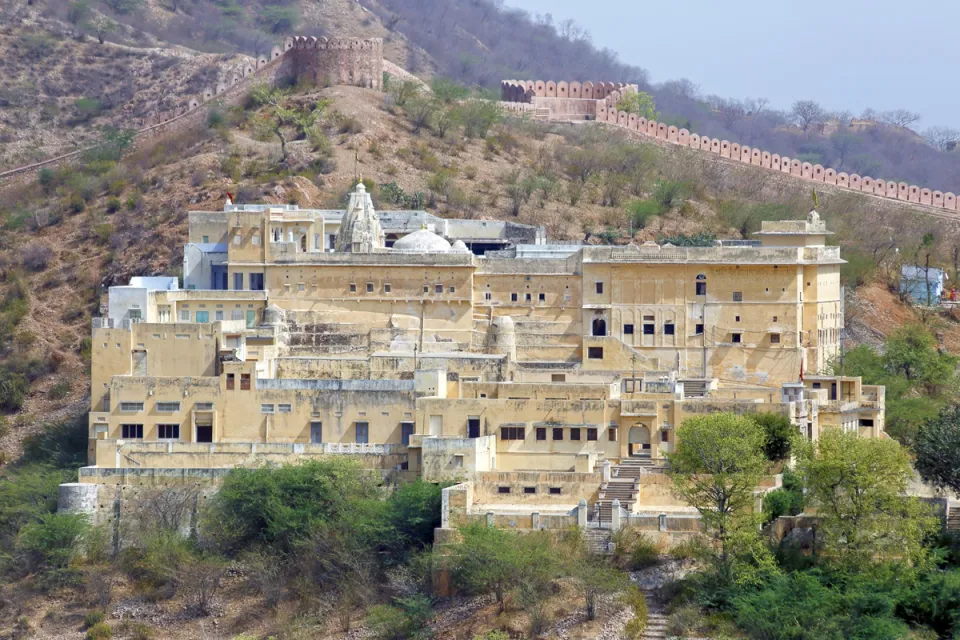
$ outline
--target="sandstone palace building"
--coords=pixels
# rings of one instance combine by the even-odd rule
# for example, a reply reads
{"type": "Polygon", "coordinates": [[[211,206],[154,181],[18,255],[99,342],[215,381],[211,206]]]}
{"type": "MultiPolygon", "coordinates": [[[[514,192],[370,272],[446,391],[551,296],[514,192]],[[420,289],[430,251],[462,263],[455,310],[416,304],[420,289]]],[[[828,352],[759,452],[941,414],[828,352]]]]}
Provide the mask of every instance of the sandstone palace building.
{"type": "Polygon", "coordinates": [[[591,246],[551,243],[540,228],[496,221],[445,220],[421,211],[378,212],[362,184],[351,194],[346,212],[226,203],[222,211],[190,212],[183,278],[143,277],[109,290],[108,314],[94,321],[89,463],[62,496],[71,505],[106,514],[117,487],[215,481],[232,466],[334,455],[356,456],[389,479],[421,477],[430,481],[460,481],[444,498],[444,518],[482,517],[520,528],[559,527],[565,523],[627,518],[665,530],[682,528],[689,509],[672,501],[659,468],[676,443],[677,427],[690,415],[721,411],[782,413],[810,440],[829,427],[884,438],[884,389],[830,374],[843,328],[840,249],[824,242],[829,232],[815,211],[802,221],[765,222],[755,241],[716,241],[706,248],[663,245],[591,246]]]}

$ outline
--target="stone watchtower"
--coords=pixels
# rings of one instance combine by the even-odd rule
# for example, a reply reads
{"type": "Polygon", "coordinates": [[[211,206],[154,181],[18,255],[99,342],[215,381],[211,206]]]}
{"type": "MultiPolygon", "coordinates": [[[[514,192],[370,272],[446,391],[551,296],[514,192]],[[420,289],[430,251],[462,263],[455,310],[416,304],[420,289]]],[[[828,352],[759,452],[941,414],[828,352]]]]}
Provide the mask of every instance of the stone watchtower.
{"type": "Polygon", "coordinates": [[[354,192],[350,194],[348,206],[335,241],[335,248],[336,252],[369,253],[384,249],[385,245],[385,236],[371,199],[363,183],[358,183],[354,192]]]}
{"type": "Polygon", "coordinates": [[[382,90],[383,66],[383,42],[381,38],[361,39],[322,38],[298,36],[287,39],[285,47],[292,60],[292,70],[296,80],[307,80],[319,86],[340,85],[349,85],[382,90]]]}

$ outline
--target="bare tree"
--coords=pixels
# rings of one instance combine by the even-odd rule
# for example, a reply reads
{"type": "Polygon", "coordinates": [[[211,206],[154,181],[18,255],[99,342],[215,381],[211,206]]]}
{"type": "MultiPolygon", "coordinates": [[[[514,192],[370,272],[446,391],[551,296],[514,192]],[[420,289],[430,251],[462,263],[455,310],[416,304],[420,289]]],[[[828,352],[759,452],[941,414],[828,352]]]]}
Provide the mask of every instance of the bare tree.
{"type": "Polygon", "coordinates": [[[743,103],[734,99],[722,98],[718,96],[711,96],[709,99],[712,105],[714,111],[727,128],[731,127],[746,115],[746,110],[743,103]]]}
{"type": "Polygon", "coordinates": [[[211,615],[214,598],[221,585],[221,581],[225,571],[225,566],[217,561],[205,559],[200,559],[184,564],[177,568],[177,581],[189,605],[197,615],[204,616],[211,615]]]}
{"type": "Polygon", "coordinates": [[[817,125],[823,123],[826,113],[822,106],[816,102],[811,100],[800,100],[793,103],[790,113],[793,122],[805,132],[809,130],[811,126],[817,125]]]}
{"type": "Polygon", "coordinates": [[[748,115],[759,116],[770,103],[769,99],[761,97],[756,98],[747,98],[744,103],[748,115]]]}
{"type": "Polygon", "coordinates": [[[935,126],[927,129],[923,134],[928,144],[941,151],[951,151],[955,149],[960,141],[960,130],[955,129],[948,127],[935,126]]]}
{"type": "Polygon", "coordinates": [[[880,117],[881,121],[887,124],[900,127],[907,127],[921,119],[920,114],[904,109],[897,109],[883,112],[880,117]]]}

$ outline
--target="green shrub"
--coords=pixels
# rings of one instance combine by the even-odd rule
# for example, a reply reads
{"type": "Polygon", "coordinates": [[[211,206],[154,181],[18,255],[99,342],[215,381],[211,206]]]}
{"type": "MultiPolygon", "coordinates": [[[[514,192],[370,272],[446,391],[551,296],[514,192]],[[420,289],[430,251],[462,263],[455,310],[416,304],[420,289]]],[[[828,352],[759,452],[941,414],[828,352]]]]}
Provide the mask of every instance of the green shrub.
{"type": "Polygon", "coordinates": [[[105,206],[107,213],[111,214],[117,212],[122,207],[122,203],[120,199],[116,197],[110,197],[106,202],[105,206]]]}
{"type": "Polygon", "coordinates": [[[71,383],[67,380],[61,380],[52,386],[47,395],[48,398],[54,400],[59,400],[68,396],[71,391],[71,383]]]}
{"type": "Polygon", "coordinates": [[[25,438],[23,442],[23,461],[40,463],[53,465],[64,468],[77,468],[86,462],[88,438],[86,421],[80,416],[67,421],[45,424],[40,431],[25,438]]]}
{"type": "Polygon", "coordinates": [[[764,447],[764,452],[768,460],[775,462],[785,460],[790,456],[793,446],[799,435],[797,429],[785,415],[767,412],[752,414],[751,419],[763,428],[765,436],[764,447]]]}
{"type": "Polygon", "coordinates": [[[62,513],[41,514],[38,521],[29,523],[22,527],[17,536],[14,550],[17,564],[27,573],[39,573],[38,585],[44,588],[54,588],[77,583],[80,576],[78,572],[72,569],[71,564],[78,552],[83,537],[90,527],[86,515],[62,513]]]}
{"type": "Polygon", "coordinates": [[[24,403],[26,394],[29,389],[28,381],[24,375],[4,370],[0,370],[0,410],[11,412],[15,412],[20,410],[24,403]]]}
{"type": "Polygon", "coordinates": [[[647,536],[641,534],[636,537],[631,546],[630,553],[630,568],[636,570],[651,566],[657,563],[659,559],[659,549],[655,542],[647,536]]]}
{"type": "Polygon", "coordinates": [[[84,617],[84,621],[83,625],[84,629],[89,629],[102,622],[105,620],[105,616],[104,612],[97,610],[86,612],[84,617]]]}
{"type": "Polygon", "coordinates": [[[393,640],[426,639],[432,637],[429,629],[428,624],[433,615],[433,604],[429,598],[421,594],[416,594],[409,597],[395,599],[395,605],[379,605],[372,608],[367,617],[367,625],[378,640],[393,640]]]}
{"type": "Polygon", "coordinates": [[[101,622],[88,629],[84,640],[104,640],[112,638],[112,630],[110,626],[104,622],[101,622]]]}
{"type": "Polygon", "coordinates": [[[635,585],[631,585],[626,591],[623,597],[624,602],[630,607],[633,612],[633,617],[627,624],[624,630],[624,635],[631,640],[639,640],[642,636],[647,627],[649,615],[649,611],[645,595],[641,589],[635,585]]]}
{"type": "Polygon", "coordinates": [[[207,126],[212,129],[215,129],[224,126],[226,122],[226,117],[224,113],[217,109],[210,109],[207,116],[207,126]]]}
{"type": "Polygon", "coordinates": [[[659,204],[653,200],[647,200],[637,199],[627,203],[625,208],[629,219],[632,223],[634,229],[636,230],[645,228],[653,218],[662,214],[663,210],[659,204]]]}
{"type": "Polygon", "coordinates": [[[84,122],[100,115],[103,109],[102,103],[98,99],[85,97],[79,99],[74,102],[74,108],[77,113],[77,118],[79,122],[84,122]]]}

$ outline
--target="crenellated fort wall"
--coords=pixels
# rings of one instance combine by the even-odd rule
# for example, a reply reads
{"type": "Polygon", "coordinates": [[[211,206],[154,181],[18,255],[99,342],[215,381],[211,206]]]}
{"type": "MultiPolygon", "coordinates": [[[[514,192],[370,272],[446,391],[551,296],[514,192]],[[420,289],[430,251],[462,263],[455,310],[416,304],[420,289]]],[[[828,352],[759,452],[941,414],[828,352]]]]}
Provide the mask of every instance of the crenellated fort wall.
{"type": "Polygon", "coordinates": [[[307,37],[293,38],[293,47],[289,54],[292,58],[292,69],[297,78],[308,78],[320,85],[354,85],[378,90],[382,88],[383,66],[383,41],[378,38],[365,40],[357,39],[334,39],[307,37]]]}
{"type": "MultiPolygon", "coordinates": [[[[285,79],[307,79],[322,85],[352,85],[378,89],[382,88],[383,60],[383,44],[381,39],[330,39],[298,36],[286,38],[283,47],[273,47],[269,57],[262,55],[248,63],[228,80],[206,89],[199,95],[189,99],[179,109],[157,112],[134,123],[137,133],[134,146],[139,147],[161,138],[204,124],[212,107],[239,105],[243,101],[246,91],[255,83],[275,84],[285,79]]],[[[58,166],[70,162],[94,147],[89,147],[0,173],[0,180],[16,177],[28,177],[41,168],[58,166]]]]}
{"type": "Polygon", "coordinates": [[[519,110],[551,119],[590,119],[624,128],[643,136],[717,155],[732,161],[753,165],[805,180],[827,184],[843,189],[950,211],[960,211],[957,195],[951,192],[943,192],[905,183],[846,173],[733,142],[703,136],[619,110],[617,106],[624,92],[637,90],[637,86],[618,83],[579,83],[507,80],[501,83],[502,103],[526,105],[519,110]],[[589,99],[592,110],[587,116],[582,113],[583,109],[573,110],[568,103],[577,96],[581,102],[589,99]]]}

